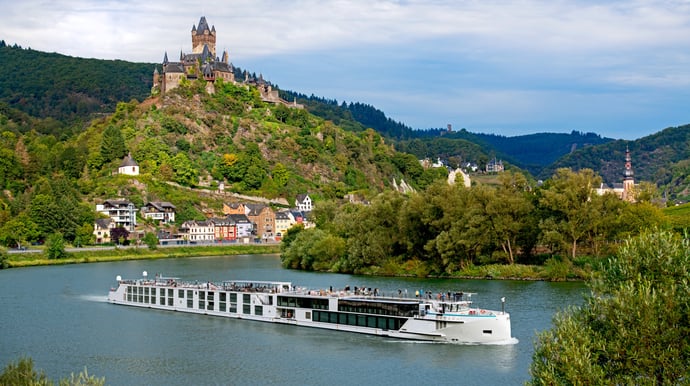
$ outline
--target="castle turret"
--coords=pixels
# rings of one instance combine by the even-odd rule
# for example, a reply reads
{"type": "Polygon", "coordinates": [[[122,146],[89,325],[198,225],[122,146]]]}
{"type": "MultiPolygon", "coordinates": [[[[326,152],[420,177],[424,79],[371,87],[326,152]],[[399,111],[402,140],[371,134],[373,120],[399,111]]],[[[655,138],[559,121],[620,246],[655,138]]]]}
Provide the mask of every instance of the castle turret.
{"type": "Polygon", "coordinates": [[[216,36],[215,25],[210,29],[205,17],[206,16],[202,16],[197,27],[193,26],[191,33],[192,33],[192,39],[193,53],[200,54],[203,50],[206,44],[213,57],[216,57],[216,36]]]}

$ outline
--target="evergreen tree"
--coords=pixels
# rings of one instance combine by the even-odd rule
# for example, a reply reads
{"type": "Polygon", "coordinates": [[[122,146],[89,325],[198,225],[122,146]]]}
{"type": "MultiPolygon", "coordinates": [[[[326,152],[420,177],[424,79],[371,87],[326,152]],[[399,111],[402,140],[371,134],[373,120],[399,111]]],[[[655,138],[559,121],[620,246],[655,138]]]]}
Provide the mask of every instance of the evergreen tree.
{"type": "Polygon", "coordinates": [[[125,142],[120,129],[110,124],[104,131],[102,136],[100,152],[104,162],[109,162],[114,160],[123,158],[127,153],[125,142]]]}

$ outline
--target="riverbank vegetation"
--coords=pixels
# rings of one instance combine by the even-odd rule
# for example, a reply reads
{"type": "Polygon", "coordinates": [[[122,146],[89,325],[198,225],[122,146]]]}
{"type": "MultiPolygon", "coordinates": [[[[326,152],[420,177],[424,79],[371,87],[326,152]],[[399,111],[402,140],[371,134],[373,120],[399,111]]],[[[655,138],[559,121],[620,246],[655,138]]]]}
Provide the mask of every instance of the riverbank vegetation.
{"type": "Polygon", "coordinates": [[[117,248],[93,250],[74,250],[66,252],[66,256],[58,259],[49,258],[48,252],[37,252],[8,254],[0,250],[0,268],[7,268],[46,265],[56,265],[114,261],[192,257],[199,256],[215,256],[249,254],[270,254],[279,252],[279,246],[275,244],[251,244],[249,245],[227,245],[219,246],[215,245],[161,248],[152,249],[147,247],[133,248],[117,248]]]}
{"type": "Polygon", "coordinates": [[[282,243],[282,263],[288,268],[361,274],[506,278],[523,277],[552,280],[585,279],[605,262],[606,258],[614,254],[623,240],[649,227],[669,227],[669,221],[660,208],[651,203],[652,196],[638,193],[638,202],[632,203],[621,200],[613,194],[598,195],[593,188],[600,186],[601,178],[588,168],[575,172],[569,169],[559,169],[553,178],[536,188],[531,186],[524,175],[514,172],[500,173],[498,186],[479,185],[468,188],[439,181],[418,194],[405,195],[393,192],[382,193],[373,199],[369,205],[320,202],[313,213],[317,227],[313,229],[292,229],[282,243]]]}
{"type": "MultiPolygon", "coordinates": [[[[56,384],[47,377],[43,370],[35,369],[32,358],[21,358],[15,363],[9,363],[0,375],[0,385],[8,385],[48,386],[56,384]]],[[[78,374],[71,374],[69,378],[64,378],[58,381],[56,385],[63,386],[101,386],[105,385],[105,378],[99,378],[89,374],[86,368],[78,374]]]]}
{"type": "Polygon", "coordinates": [[[617,254],[606,261],[601,270],[588,284],[591,290],[582,307],[572,307],[557,314],[554,318],[554,327],[539,334],[531,367],[532,385],[667,385],[686,384],[690,377],[690,283],[688,279],[690,272],[690,240],[669,231],[651,230],[622,244],[617,254]]]}

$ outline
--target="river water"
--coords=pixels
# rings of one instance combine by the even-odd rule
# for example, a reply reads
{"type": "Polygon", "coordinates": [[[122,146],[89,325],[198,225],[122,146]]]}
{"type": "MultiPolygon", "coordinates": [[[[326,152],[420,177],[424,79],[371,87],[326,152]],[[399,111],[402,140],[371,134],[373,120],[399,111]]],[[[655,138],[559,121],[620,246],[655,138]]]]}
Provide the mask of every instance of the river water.
{"type": "Polygon", "coordinates": [[[105,378],[108,385],[405,385],[412,384],[457,385],[518,385],[529,379],[529,369],[536,332],[549,328],[555,311],[573,304],[581,304],[585,286],[581,283],[558,283],[513,281],[382,278],[285,270],[276,255],[244,255],[238,256],[134,261],[0,270],[0,364],[3,368],[10,362],[28,355],[51,379],[59,379],[87,368],[89,373],[105,378]],[[479,346],[423,343],[349,333],[112,305],[105,301],[109,288],[116,284],[115,277],[140,278],[142,271],[200,281],[245,280],[279,280],[311,288],[341,288],[345,285],[376,288],[388,294],[400,290],[413,294],[417,290],[473,292],[475,304],[483,308],[500,310],[500,297],[506,297],[506,311],[511,313],[513,335],[519,342],[511,345],[479,346]]]}

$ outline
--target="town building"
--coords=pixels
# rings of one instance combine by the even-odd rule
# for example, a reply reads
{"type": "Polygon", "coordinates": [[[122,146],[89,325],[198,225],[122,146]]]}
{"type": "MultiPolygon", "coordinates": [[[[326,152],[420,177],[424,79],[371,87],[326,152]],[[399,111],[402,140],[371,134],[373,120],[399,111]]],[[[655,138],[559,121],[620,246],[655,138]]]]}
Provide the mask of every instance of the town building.
{"type": "Polygon", "coordinates": [[[494,173],[503,172],[504,170],[504,166],[502,160],[498,160],[495,158],[488,162],[485,169],[487,173],[494,173]]]}
{"type": "Polygon", "coordinates": [[[218,242],[234,241],[237,239],[236,230],[236,225],[234,220],[230,217],[226,217],[224,218],[213,218],[209,220],[213,225],[214,233],[214,240],[218,242]]]}
{"type": "Polygon", "coordinates": [[[229,214],[228,217],[234,221],[236,229],[236,238],[244,242],[248,242],[253,236],[253,225],[252,223],[245,214],[229,214]]]}
{"type": "Polygon", "coordinates": [[[261,204],[245,204],[245,206],[248,210],[246,214],[248,218],[254,225],[254,233],[257,238],[265,239],[274,238],[275,234],[275,213],[269,206],[261,204]]]}
{"type": "Polygon", "coordinates": [[[306,212],[309,212],[313,210],[313,205],[312,200],[309,196],[308,194],[298,194],[295,201],[295,206],[298,210],[306,212]]]}
{"type": "Polygon", "coordinates": [[[98,219],[95,221],[93,233],[95,237],[95,242],[98,244],[107,243],[111,243],[111,237],[110,233],[111,229],[115,228],[116,226],[115,222],[110,218],[104,219],[98,219]]]}
{"type": "Polygon", "coordinates": [[[172,204],[168,202],[148,202],[145,206],[141,208],[141,213],[144,219],[150,219],[165,224],[175,223],[175,215],[176,207],[172,204]]]}
{"type": "Polygon", "coordinates": [[[96,211],[103,214],[112,219],[115,224],[115,227],[122,227],[126,229],[130,232],[134,231],[137,224],[136,221],[136,209],[133,203],[127,200],[107,200],[102,204],[97,204],[96,211]]]}
{"type": "Polygon", "coordinates": [[[275,239],[279,240],[283,238],[287,232],[287,230],[295,224],[295,220],[290,211],[280,211],[275,213],[275,239]]]}
{"type": "Polygon", "coordinates": [[[185,240],[191,243],[211,243],[215,240],[214,226],[212,221],[205,221],[189,220],[191,221],[186,221],[180,226],[179,231],[180,236],[185,240]]]}

